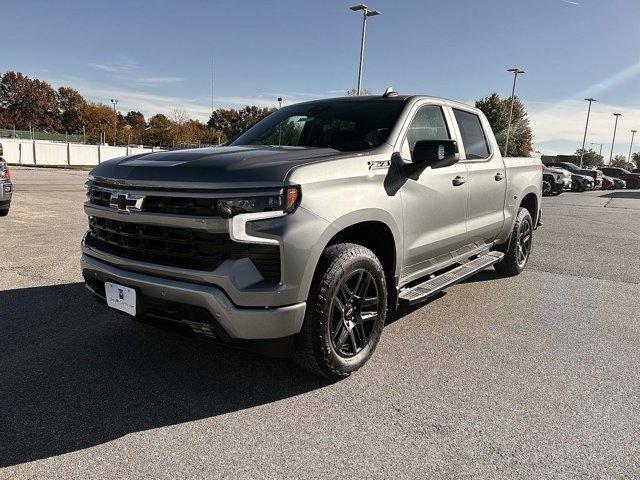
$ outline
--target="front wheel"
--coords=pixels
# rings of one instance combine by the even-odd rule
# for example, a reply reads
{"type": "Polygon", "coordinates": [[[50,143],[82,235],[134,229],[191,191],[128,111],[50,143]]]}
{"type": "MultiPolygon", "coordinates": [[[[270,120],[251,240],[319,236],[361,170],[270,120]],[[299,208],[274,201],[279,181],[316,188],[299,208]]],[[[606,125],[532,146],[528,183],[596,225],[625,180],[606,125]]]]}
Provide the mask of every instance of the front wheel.
{"type": "Polygon", "coordinates": [[[334,380],[346,377],[363,366],[372,355],[379,341],[384,325],[387,306],[387,288],[384,270],[378,259],[372,251],[360,245],[345,243],[328,247],[323,253],[312,283],[302,330],[296,339],[294,347],[294,359],[299,365],[315,374],[334,380]]]}
{"type": "Polygon", "coordinates": [[[515,221],[511,236],[509,241],[497,248],[505,254],[501,261],[495,265],[496,271],[509,276],[514,276],[520,274],[526,266],[532,249],[533,231],[533,221],[531,215],[527,209],[520,207],[515,221]]]}

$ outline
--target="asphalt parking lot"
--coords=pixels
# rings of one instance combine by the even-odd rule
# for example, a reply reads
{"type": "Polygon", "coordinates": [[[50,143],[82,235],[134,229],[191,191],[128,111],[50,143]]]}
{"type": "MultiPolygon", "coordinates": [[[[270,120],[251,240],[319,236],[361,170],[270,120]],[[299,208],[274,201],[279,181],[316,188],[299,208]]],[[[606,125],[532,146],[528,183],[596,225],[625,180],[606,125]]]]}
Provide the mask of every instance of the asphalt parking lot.
{"type": "Polygon", "coordinates": [[[530,267],[517,278],[502,278],[491,269],[416,309],[403,311],[390,320],[374,358],[363,370],[344,381],[331,385],[295,369],[286,361],[223,348],[114,315],[97,305],[84,290],[79,269],[79,242],[87,224],[82,209],[84,172],[14,168],[15,193],[11,213],[0,221],[0,478],[491,478],[639,478],[640,463],[640,191],[570,193],[544,199],[544,226],[536,233],[530,267]]]}

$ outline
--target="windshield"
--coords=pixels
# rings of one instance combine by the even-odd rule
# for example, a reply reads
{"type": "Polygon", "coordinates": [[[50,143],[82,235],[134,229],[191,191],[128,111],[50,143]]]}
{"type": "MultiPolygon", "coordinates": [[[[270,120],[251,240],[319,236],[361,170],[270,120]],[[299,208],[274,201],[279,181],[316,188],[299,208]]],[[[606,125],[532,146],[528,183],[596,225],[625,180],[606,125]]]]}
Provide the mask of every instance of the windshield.
{"type": "Polygon", "coordinates": [[[308,103],[284,107],[266,117],[229,144],[234,146],[249,145],[261,145],[297,147],[330,148],[341,151],[362,151],[377,147],[386,141],[404,106],[404,102],[384,99],[368,99],[363,100],[308,103]]]}

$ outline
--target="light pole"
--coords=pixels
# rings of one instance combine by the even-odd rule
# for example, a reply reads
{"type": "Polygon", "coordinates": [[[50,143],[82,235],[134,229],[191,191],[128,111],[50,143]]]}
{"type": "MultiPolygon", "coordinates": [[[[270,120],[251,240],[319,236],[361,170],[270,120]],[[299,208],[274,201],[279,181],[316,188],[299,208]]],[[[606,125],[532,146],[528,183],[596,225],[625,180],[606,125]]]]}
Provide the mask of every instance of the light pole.
{"type": "Polygon", "coordinates": [[[619,117],[623,114],[617,113],[612,114],[616,117],[615,119],[615,123],[614,128],[613,137],[610,155],[609,165],[611,165],[612,160],[613,158],[613,154],[615,142],[617,127],[619,117]]]}
{"type": "Polygon", "coordinates": [[[583,161],[585,150],[585,145],[588,127],[592,102],[598,101],[596,99],[592,98],[587,98],[584,100],[589,102],[587,117],[586,122],[582,145],[580,161],[580,168],[584,167],[583,166],[583,161]]]}
{"type": "Polygon", "coordinates": [[[358,96],[360,95],[362,79],[362,75],[364,54],[365,43],[366,29],[366,25],[367,17],[380,15],[381,12],[374,10],[369,10],[367,6],[363,4],[358,4],[349,8],[353,11],[363,11],[363,19],[361,39],[360,57],[359,61],[358,80],[356,94],[358,96]]]}
{"type": "MultiPolygon", "coordinates": [[[[278,146],[281,146],[281,129],[282,123],[281,121],[278,125],[278,146]]],[[[283,101],[282,97],[278,97],[279,109],[282,108],[282,101],[283,101]]]]}
{"type": "Polygon", "coordinates": [[[599,143],[590,142],[589,145],[599,145],[600,147],[599,152],[599,156],[602,156],[603,143],[597,144],[599,143]]]}
{"type": "Polygon", "coordinates": [[[114,117],[114,130],[113,143],[114,147],[116,145],[117,129],[117,119],[116,104],[118,103],[118,99],[112,99],[110,100],[113,105],[114,117]]]}
{"type": "Polygon", "coordinates": [[[633,145],[635,134],[638,131],[636,130],[631,130],[632,134],[631,142],[629,151],[628,162],[631,163],[632,163],[632,159],[631,158],[633,145]]]}
{"type": "Polygon", "coordinates": [[[510,134],[510,130],[512,121],[514,105],[516,84],[517,79],[518,75],[525,74],[526,72],[518,68],[507,69],[507,71],[514,74],[513,86],[512,90],[510,110],[509,120],[508,122],[504,156],[507,157],[509,140],[510,134]]]}

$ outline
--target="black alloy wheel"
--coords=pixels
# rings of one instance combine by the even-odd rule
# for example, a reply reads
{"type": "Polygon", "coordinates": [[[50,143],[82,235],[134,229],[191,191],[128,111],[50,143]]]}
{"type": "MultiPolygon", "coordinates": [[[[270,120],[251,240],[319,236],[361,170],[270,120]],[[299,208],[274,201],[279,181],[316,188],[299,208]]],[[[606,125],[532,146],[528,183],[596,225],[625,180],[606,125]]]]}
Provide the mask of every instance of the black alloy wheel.
{"type": "Polygon", "coordinates": [[[357,269],[344,278],[333,296],[330,312],[330,332],[332,347],[337,354],[344,358],[353,357],[368,345],[370,337],[375,328],[380,302],[377,284],[370,272],[364,269],[357,269]]]}

